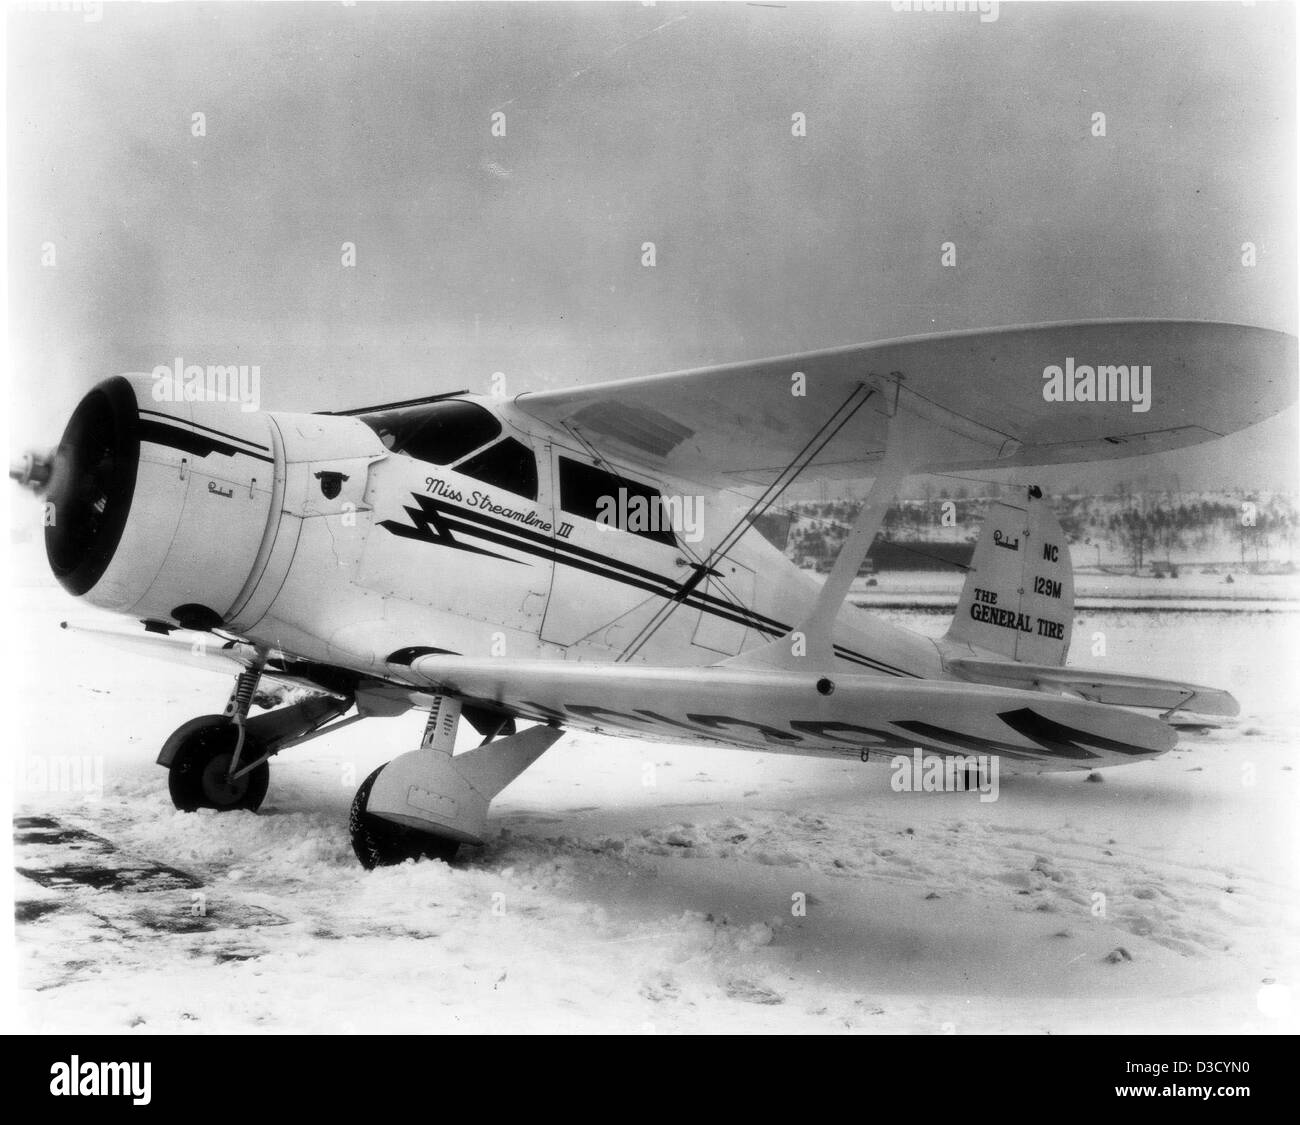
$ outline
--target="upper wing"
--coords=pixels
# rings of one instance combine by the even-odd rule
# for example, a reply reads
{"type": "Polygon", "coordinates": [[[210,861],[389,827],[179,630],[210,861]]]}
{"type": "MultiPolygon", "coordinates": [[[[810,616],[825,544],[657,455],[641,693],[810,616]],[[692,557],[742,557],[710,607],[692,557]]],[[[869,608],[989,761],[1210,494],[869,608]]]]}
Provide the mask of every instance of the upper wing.
{"type": "Polygon", "coordinates": [[[739,670],[719,666],[680,668],[551,661],[515,661],[427,655],[411,663],[410,675],[437,691],[526,718],[659,741],[709,742],[742,748],[810,755],[849,756],[910,754],[915,747],[946,755],[995,754],[1054,769],[1074,769],[1141,760],[1174,747],[1177,733],[1155,719],[1085,701],[999,687],[935,681],[902,681],[865,676],[835,676],[834,682],[786,672],[739,670]]]}
{"type": "Polygon", "coordinates": [[[579,432],[605,452],[694,480],[730,475],[739,482],[766,483],[796,457],[861,383],[877,391],[824,448],[804,475],[805,479],[870,476],[885,447],[886,422],[896,408],[923,415],[949,435],[917,472],[1081,462],[1163,451],[1205,441],[1266,419],[1297,399],[1297,342],[1294,336],[1261,328],[1199,321],[1114,320],[1013,327],[924,336],[518,396],[516,406],[534,419],[579,432]],[[1133,401],[1046,401],[1044,370],[1111,365],[1151,369],[1149,406],[1133,401]]]}

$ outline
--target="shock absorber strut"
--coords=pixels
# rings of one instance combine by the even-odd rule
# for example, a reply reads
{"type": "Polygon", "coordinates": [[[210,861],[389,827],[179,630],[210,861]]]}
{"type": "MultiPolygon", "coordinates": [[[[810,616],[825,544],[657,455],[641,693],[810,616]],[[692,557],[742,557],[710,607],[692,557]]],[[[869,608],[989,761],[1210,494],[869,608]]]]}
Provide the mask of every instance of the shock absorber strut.
{"type": "Polygon", "coordinates": [[[253,664],[238,674],[235,687],[223,713],[237,726],[237,738],[235,747],[227,773],[229,780],[233,778],[239,767],[246,734],[245,722],[266,662],[268,651],[258,648],[253,664]]]}
{"type": "Polygon", "coordinates": [[[462,707],[460,700],[444,695],[439,695],[434,698],[426,724],[424,735],[421,742],[421,749],[433,750],[451,757],[453,750],[462,707]]]}
{"type": "Polygon", "coordinates": [[[225,715],[240,724],[248,714],[262,671],[262,666],[259,664],[240,672],[237,678],[235,687],[225,709],[225,715]]]}

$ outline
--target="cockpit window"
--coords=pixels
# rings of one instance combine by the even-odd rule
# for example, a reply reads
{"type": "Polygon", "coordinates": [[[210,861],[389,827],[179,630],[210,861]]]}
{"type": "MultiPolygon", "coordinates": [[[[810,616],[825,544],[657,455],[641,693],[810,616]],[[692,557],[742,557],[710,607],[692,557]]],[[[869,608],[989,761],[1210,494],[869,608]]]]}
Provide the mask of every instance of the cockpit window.
{"type": "Polygon", "coordinates": [[[501,424],[489,411],[473,402],[449,400],[417,407],[360,415],[360,419],[374,431],[388,450],[437,465],[447,465],[467,455],[501,434],[501,424]]]}
{"type": "Polygon", "coordinates": [[[532,500],[537,499],[538,477],[535,457],[531,449],[512,437],[507,437],[456,466],[458,472],[532,500]]]}
{"type": "Polygon", "coordinates": [[[559,461],[561,507],[563,511],[670,546],[677,546],[671,517],[660,492],[656,489],[597,467],[560,456],[559,461]]]}

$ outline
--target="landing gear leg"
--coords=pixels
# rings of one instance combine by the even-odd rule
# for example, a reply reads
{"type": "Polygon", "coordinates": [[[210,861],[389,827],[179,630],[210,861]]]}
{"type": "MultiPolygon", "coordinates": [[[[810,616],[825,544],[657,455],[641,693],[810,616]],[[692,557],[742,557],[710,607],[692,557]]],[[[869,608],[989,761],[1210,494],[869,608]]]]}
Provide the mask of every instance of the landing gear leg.
{"type": "Polygon", "coordinates": [[[435,699],[420,748],[394,759],[368,777],[355,796],[350,815],[350,833],[354,852],[367,870],[422,857],[450,859],[461,843],[483,843],[490,801],[562,735],[562,729],[541,725],[488,743],[458,756],[452,753],[461,710],[460,701],[442,695],[435,699]]]}
{"type": "Polygon", "coordinates": [[[269,787],[269,758],[285,749],[333,732],[370,714],[389,713],[371,704],[365,707],[358,703],[356,714],[343,718],[357,700],[353,694],[322,694],[249,718],[248,713],[261,673],[260,663],[240,674],[224,714],[202,716],[185,723],[168,738],[156,760],[169,771],[169,789],[175,806],[182,811],[247,809],[257,811],[269,787]]]}

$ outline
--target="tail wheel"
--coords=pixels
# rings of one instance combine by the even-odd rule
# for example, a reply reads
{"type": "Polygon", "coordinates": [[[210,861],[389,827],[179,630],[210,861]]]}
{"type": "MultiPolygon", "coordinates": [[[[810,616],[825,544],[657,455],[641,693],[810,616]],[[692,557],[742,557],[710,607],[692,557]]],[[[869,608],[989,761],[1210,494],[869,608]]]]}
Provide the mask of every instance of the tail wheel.
{"type": "MultiPolygon", "coordinates": [[[[175,807],[183,812],[206,808],[225,811],[237,809],[257,810],[265,798],[269,785],[269,764],[264,762],[240,777],[229,779],[228,774],[240,731],[233,722],[198,729],[187,736],[175,753],[169,768],[169,791],[175,807]]],[[[242,763],[254,761],[266,751],[255,738],[247,734],[239,757],[242,763]]]]}
{"type": "Polygon", "coordinates": [[[397,865],[408,859],[428,858],[450,862],[459,850],[459,842],[394,823],[368,813],[366,808],[373,785],[384,767],[381,766],[370,774],[358,789],[351,806],[349,821],[349,833],[354,852],[364,868],[371,870],[377,867],[397,865]]]}

